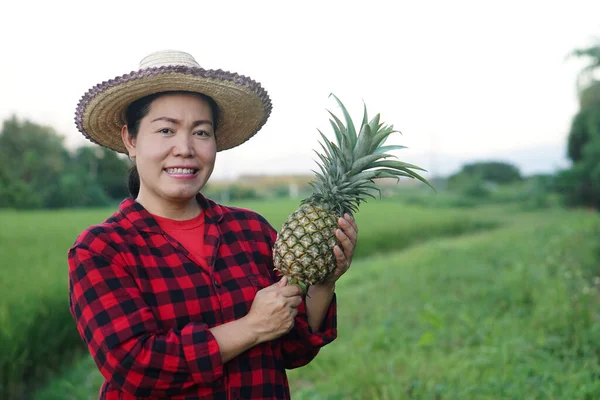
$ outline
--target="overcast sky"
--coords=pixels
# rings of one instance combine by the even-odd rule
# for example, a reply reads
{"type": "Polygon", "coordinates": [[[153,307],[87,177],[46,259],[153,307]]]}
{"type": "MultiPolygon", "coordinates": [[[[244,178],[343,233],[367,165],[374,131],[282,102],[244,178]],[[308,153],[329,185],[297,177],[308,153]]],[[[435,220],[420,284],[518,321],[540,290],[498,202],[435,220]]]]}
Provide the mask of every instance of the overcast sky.
{"type": "Polygon", "coordinates": [[[319,149],[317,127],[329,134],[327,109],[339,111],[328,95],[334,92],[359,119],[363,99],[371,113],[382,113],[382,119],[404,132],[388,142],[409,147],[396,153],[400,159],[415,162],[443,174],[465,160],[524,153],[522,167],[529,171],[554,167],[557,151],[562,155],[572,116],[577,110],[575,79],[583,61],[566,61],[566,54],[600,36],[600,1],[359,1],[236,1],[87,1],[69,2],[59,1],[4,1],[0,7],[0,43],[3,55],[0,65],[0,119],[13,114],[55,127],[71,147],[85,143],[73,124],[74,109],[81,95],[95,84],[137,69],[138,63],[147,53],[163,49],[178,49],[192,53],[204,68],[230,70],[259,80],[271,96],[274,106],[271,119],[256,137],[241,147],[219,154],[214,177],[232,177],[245,173],[309,172],[315,166],[313,149],[319,149]],[[543,156],[545,149],[554,149],[554,155],[543,156]]]}

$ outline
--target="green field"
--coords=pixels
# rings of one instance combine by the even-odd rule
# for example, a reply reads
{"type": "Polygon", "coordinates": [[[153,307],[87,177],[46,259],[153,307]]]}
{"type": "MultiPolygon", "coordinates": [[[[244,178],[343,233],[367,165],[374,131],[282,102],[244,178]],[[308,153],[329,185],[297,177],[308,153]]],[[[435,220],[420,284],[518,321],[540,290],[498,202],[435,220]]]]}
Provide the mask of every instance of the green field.
{"type": "MultiPolygon", "coordinates": [[[[290,372],[292,392],[296,399],[600,399],[600,319],[596,309],[599,299],[594,277],[600,274],[598,238],[600,234],[600,216],[589,212],[553,209],[525,213],[518,205],[458,209],[409,205],[390,199],[367,202],[356,216],[360,231],[355,263],[339,284],[339,338],[325,349],[309,366],[290,372]]],[[[25,387],[43,386],[33,397],[37,399],[96,399],[102,378],[85,352],[72,367],[68,362],[82,349],[68,309],[66,251],[81,230],[111,214],[110,209],[87,211],[23,213],[0,212],[3,228],[0,232],[0,293],[1,329],[0,368],[2,372],[0,394],[22,393],[25,387]]],[[[237,204],[262,212],[277,229],[298,202],[284,200],[237,204]]]]}

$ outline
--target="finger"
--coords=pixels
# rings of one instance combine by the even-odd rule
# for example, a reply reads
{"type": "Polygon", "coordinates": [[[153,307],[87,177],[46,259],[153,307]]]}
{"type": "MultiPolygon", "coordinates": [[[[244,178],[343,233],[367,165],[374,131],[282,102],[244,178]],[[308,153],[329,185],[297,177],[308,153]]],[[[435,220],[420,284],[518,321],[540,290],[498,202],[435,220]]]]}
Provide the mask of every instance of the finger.
{"type": "Polygon", "coordinates": [[[334,248],[334,254],[336,258],[338,268],[340,268],[345,269],[347,264],[347,259],[344,253],[339,246],[336,245],[334,248]]]}
{"type": "Polygon", "coordinates": [[[293,319],[297,316],[298,312],[298,308],[291,308],[290,311],[291,318],[293,319]]]}
{"type": "Polygon", "coordinates": [[[298,296],[302,294],[302,290],[299,285],[293,284],[294,285],[289,285],[281,289],[281,295],[285,297],[291,297],[298,296]]]}
{"type": "Polygon", "coordinates": [[[287,278],[288,277],[284,276],[279,281],[274,284],[274,286],[282,287],[286,287],[288,282],[287,278]]]}
{"type": "Polygon", "coordinates": [[[354,217],[346,213],[344,217],[350,224],[353,228],[356,233],[357,235],[358,233],[358,227],[354,218],[354,217]]]}
{"type": "Polygon", "coordinates": [[[339,230],[336,231],[336,236],[340,242],[343,248],[344,252],[348,258],[352,255],[355,246],[353,242],[351,240],[343,231],[339,230]]]}
{"type": "Polygon", "coordinates": [[[340,218],[338,223],[343,232],[349,239],[353,246],[357,245],[356,244],[357,236],[357,232],[352,224],[347,220],[343,218],[340,218]]]}
{"type": "Polygon", "coordinates": [[[288,300],[288,305],[293,308],[297,308],[302,302],[302,297],[300,296],[295,296],[293,297],[289,297],[288,300]]]}

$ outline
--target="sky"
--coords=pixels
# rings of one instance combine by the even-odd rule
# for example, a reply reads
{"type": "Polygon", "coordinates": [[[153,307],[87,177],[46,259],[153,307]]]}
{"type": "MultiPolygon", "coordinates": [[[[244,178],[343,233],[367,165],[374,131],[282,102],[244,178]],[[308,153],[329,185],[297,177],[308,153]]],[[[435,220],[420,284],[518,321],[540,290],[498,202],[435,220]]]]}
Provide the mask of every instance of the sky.
{"type": "Polygon", "coordinates": [[[259,81],[271,96],[274,112],[259,134],[240,147],[219,153],[213,175],[214,179],[232,179],[243,174],[309,173],[316,168],[314,150],[320,149],[318,128],[333,139],[326,110],[340,114],[330,92],[341,98],[356,120],[360,120],[364,101],[371,116],[379,112],[383,121],[402,131],[387,142],[408,147],[393,153],[401,160],[416,163],[429,171],[426,175],[449,175],[465,163],[493,158],[516,163],[524,173],[548,172],[566,165],[565,148],[571,120],[578,108],[575,79],[585,61],[566,59],[574,48],[584,47],[600,36],[600,1],[390,1],[183,1],[18,1],[1,2],[0,47],[4,58],[0,66],[0,119],[13,115],[55,128],[70,148],[86,144],[73,122],[75,107],[82,95],[95,84],[135,70],[145,54],[164,49],[178,49],[192,54],[203,68],[233,71],[259,81]]]}

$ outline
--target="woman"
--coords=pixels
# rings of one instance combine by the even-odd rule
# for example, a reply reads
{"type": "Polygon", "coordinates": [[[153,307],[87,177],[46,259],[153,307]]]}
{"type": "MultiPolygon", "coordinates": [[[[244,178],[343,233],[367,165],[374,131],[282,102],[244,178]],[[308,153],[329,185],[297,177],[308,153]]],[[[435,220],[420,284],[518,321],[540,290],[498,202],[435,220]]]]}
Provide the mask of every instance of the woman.
{"type": "Polygon", "coordinates": [[[171,398],[178,399],[285,399],[290,397],[285,370],[306,365],[337,336],[335,282],[349,267],[356,243],[357,229],[352,217],[340,218],[337,235],[343,248],[335,248],[338,268],[328,281],[310,287],[306,298],[298,286],[289,284],[273,272],[272,249],[277,233],[262,216],[249,210],[218,205],[200,193],[213,171],[217,152],[242,144],[263,126],[271,112],[271,100],[259,84],[249,78],[222,71],[203,70],[187,53],[169,51],[150,54],[141,62],[139,70],[97,85],[82,97],[75,116],[78,128],[90,141],[128,155],[136,163],[129,179],[130,196],[109,219],[82,232],[68,253],[70,309],[80,334],[105,379],[99,399],[171,398]]]}

